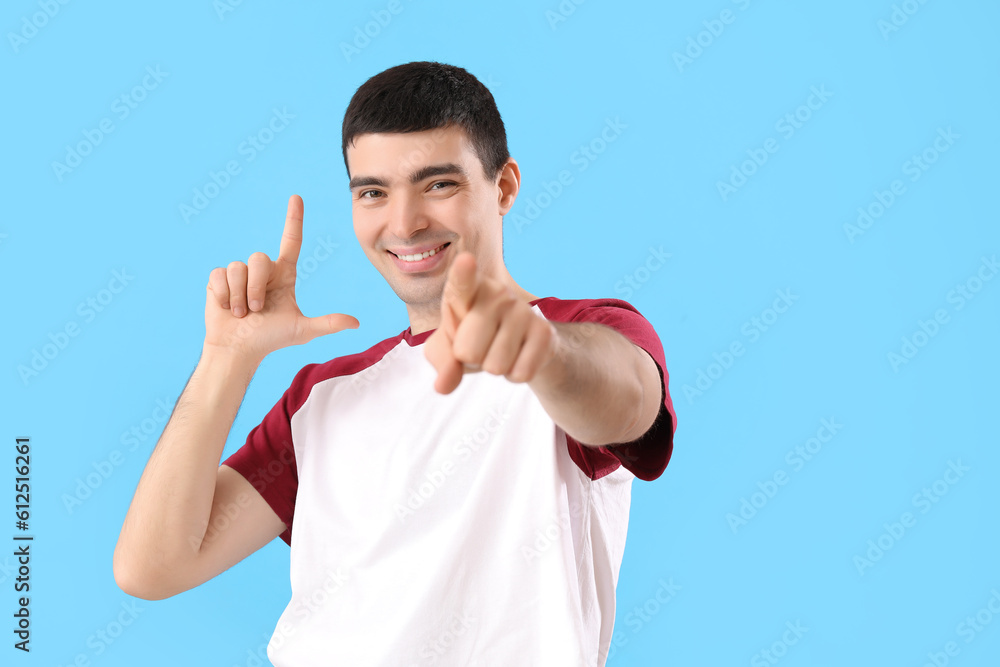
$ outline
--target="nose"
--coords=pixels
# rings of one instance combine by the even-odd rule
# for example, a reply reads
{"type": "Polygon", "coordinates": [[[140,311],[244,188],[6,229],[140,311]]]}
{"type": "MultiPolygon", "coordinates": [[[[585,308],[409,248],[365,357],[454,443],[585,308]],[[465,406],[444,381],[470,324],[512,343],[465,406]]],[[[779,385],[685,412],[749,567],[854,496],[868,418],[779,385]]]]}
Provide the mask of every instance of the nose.
{"type": "Polygon", "coordinates": [[[391,200],[384,213],[389,216],[387,227],[389,232],[400,239],[409,239],[415,234],[429,226],[429,220],[419,197],[405,192],[398,192],[391,200]]]}

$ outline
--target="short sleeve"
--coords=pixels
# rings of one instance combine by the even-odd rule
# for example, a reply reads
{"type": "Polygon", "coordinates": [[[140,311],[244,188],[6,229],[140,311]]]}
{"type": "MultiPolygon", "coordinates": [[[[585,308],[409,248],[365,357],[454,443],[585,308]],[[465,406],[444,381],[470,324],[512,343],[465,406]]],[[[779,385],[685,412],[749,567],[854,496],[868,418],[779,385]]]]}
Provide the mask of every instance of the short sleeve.
{"type": "Polygon", "coordinates": [[[251,430],[244,444],[223,462],[246,478],[265,500],[287,527],[280,537],[290,546],[292,524],[298,481],[297,468],[291,430],[291,418],[304,402],[307,393],[304,380],[312,364],[299,371],[291,385],[258,425],[251,430]]]}
{"type": "Polygon", "coordinates": [[[642,437],[631,442],[595,447],[583,445],[567,435],[567,443],[571,459],[592,479],[598,479],[622,466],[644,481],[653,481],[663,474],[672,453],[673,436],[676,428],[676,417],[668,388],[669,380],[662,343],[651,324],[630,304],[620,299],[597,299],[562,303],[570,305],[547,310],[539,305],[547,319],[578,323],[589,322],[611,327],[651,356],[657,366],[661,380],[662,399],[659,412],[652,426],[642,437]]]}

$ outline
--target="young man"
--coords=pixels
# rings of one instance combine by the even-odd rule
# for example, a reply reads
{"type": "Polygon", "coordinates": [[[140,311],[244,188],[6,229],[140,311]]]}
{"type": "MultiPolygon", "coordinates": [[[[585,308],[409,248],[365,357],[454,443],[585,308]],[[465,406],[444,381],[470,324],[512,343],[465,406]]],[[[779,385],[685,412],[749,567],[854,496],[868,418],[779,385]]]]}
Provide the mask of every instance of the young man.
{"type": "Polygon", "coordinates": [[[613,629],[616,584],[626,537],[632,479],[656,480],[669,460],[675,423],[662,347],[651,325],[625,301],[540,298],[517,286],[502,262],[502,218],[513,206],[520,184],[519,166],[508,154],[504,126],[489,90],[462,68],[422,61],[393,67],[358,88],[345,114],[342,139],[353,204],[354,230],[365,253],[406,306],[411,327],[363,352],[304,367],[238,451],[219,465],[222,449],[250,379],[270,351],[359,325],[347,314],[305,318],[294,301],[295,268],[302,236],[303,204],[291,197],[277,261],[259,253],[209,274],[204,351],[142,476],[115,550],[114,573],[124,592],[156,600],[196,587],[279,536],[291,546],[292,597],[268,646],[268,656],[277,667],[321,665],[604,665],[613,629]]]}

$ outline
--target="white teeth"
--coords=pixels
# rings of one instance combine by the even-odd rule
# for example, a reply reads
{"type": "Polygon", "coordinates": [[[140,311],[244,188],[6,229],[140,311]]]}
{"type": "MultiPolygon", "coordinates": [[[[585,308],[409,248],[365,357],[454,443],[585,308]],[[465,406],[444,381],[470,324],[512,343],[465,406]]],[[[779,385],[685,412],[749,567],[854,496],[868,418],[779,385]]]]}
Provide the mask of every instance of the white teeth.
{"type": "Polygon", "coordinates": [[[437,253],[443,246],[420,254],[402,255],[397,255],[398,258],[404,261],[411,262],[418,261],[433,255],[437,253]]]}

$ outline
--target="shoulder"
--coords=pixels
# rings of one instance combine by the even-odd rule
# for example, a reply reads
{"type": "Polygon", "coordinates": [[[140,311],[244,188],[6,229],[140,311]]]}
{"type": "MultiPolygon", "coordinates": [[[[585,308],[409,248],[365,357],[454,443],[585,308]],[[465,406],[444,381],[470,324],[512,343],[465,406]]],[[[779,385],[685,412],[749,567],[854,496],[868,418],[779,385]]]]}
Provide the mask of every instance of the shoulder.
{"type": "Polygon", "coordinates": [[[354,375],[376,364],[388,355],[403,342],[406,331],[385,339],[373,345],[364,351],[335,358],[325,362],[308,364],[300,369],[295,376],[288,390],[293,402],[303,403],[312,387],[321,382],[334,378],[354,375]]]}
{"type": "Polygon", "coordinates": [[[629,314],[641,317],[638,310],[629,303],[623,300],[611,298],[581,299],[562,299],[555,297],[544,297],[533,302],[539,309],[545,318],[554,321],[568,322],[593,320],[600,321],[602,315],[611,317],[629,314]]]}

